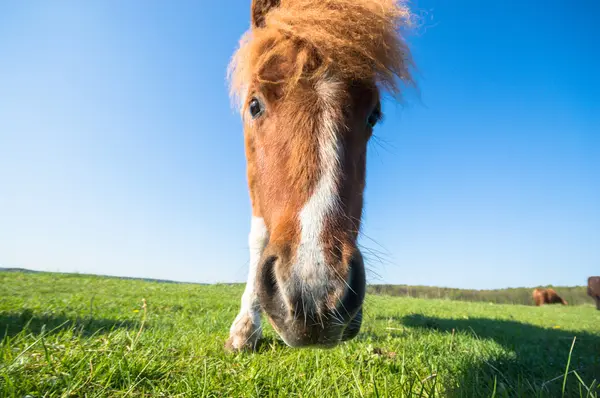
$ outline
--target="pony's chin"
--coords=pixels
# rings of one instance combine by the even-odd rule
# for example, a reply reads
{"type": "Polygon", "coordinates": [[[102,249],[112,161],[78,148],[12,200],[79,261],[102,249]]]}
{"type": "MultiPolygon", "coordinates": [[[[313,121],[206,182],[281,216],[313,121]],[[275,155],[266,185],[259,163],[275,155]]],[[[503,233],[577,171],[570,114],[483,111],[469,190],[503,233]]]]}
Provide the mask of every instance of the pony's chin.
{"type": "Polygon", "coordinates": [[[320,334],[308,339],[299,337],[303,335],[301,331],[290,332],[290,330],[294,330],[293,326],[285,331],[281,330],[274,321],[269,316],[269,322],[273,327],[275,331],[287,346],[294,348],[332,349],[347,341],[351,340],[357,336],[360,331],[362,322],[362,307],[345,327],[338,326],[326,331],[321,331],[320,334]]]}

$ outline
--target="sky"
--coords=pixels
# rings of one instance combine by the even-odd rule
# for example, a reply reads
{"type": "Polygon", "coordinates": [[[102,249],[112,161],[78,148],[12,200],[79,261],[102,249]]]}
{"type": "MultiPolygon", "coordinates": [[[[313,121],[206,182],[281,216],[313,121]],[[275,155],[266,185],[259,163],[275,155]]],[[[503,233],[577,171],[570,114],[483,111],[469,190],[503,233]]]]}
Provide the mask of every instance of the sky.
{"type": "MultiPolygon", "coordinates": [[[[244,282],[247,274],[250,209],[246,182],[242,124],[228,97],[226,67],[242,33],[249,27],[250,0],[160,2],[107,0],[79,2],[0,1],[0,267],[20,267],[38,270],[156,278],[194,282],[244,282]]],[[[600,5],[597,1],[535,1],[422,0],[410,2],[421,23],[408,39],[414,54],[419,91],[407,92],[404,103],[383,102],[385,118],[369,145],[363,231],[360,242],[367,261],[369,282],[484,289],[525,286],[585,284],[588,276],[600,274],[600,86],[598,49],[600,5]]]]}

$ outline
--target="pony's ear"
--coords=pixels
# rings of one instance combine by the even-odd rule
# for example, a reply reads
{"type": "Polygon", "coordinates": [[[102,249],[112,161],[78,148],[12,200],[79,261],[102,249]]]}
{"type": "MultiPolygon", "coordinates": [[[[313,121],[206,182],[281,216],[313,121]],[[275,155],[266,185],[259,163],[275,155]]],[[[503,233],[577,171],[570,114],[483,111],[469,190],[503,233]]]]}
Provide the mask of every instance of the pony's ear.
{"type": "Polygon", "coordinates": [[[252,0],[251,8],[252,28],[260,28],[264,26],[266,14],[274,8],[278,7],[280,4],[280,0],[252,0]]]}

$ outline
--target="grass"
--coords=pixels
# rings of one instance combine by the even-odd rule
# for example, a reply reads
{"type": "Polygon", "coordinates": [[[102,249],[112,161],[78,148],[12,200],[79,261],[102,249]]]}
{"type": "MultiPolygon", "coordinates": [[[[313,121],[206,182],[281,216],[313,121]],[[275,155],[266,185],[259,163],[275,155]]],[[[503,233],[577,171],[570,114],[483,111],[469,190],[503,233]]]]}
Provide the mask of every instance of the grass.
{"type": "MultiPolygon", "coordinates": [[[[491,290],[475,290],[421,286],[395,285],[370,285],[368,289],[369,293],[380,295],[398,296],[420,298],[447,299],[461,301],[490,302],[497,304],[506,304],[535,305],[532,296],[533,288],[510,288],[491,290]]],[[[564,299],[571,305],[594,304],[593,300],[587,293],[587,286],[550,286],[538,286],[536,287],[552,288],[564,299]]]]}
{"type": "Polygon", "coordinates": [[[415,396],[486,397],[516,396],[521,397],[598,397],[600,392],[600,314],[592,305],[535,307],[368,295],[365,308],[366,314],[363,330],[355,340],[331,350],[291,349],[284,346],[265,321],[265,339],[257,353],[228,354],[222,350],[230,324],[236,314],[243,286],[172,284],[101,277],[38,273],[0,272],[0,397],[78,396],[97,397],[185,396],[206,397],[302,396],[403,397],[415,396]]]}

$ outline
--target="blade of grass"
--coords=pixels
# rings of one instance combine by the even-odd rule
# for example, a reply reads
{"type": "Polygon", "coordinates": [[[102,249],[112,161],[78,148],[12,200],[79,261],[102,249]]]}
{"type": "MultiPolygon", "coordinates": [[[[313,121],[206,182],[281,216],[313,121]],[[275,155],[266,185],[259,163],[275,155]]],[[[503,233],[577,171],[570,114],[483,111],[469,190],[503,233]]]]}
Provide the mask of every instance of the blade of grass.
{"type": "Polygon", "coordinates": [[[565,393],[566,384],[567,378],[569,372],[569,368],[571,360],[572,352],[575,344],[576,338],[576,336],[574,336],[572,344],[570,350],[566,367],[563,381],[562,390],[562,397],[564,397],[565,393]]]}

